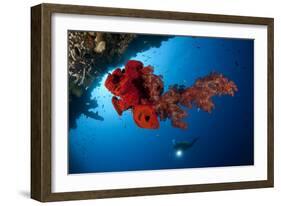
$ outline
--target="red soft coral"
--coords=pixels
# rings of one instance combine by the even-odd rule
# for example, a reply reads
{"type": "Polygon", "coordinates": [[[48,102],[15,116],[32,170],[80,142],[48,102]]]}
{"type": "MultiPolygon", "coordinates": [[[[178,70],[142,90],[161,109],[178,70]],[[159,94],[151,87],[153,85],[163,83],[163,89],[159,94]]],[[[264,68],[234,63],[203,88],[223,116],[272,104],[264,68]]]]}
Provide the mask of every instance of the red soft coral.
{"type": "Polygon", "coordinates": [[[173,126],[184,129],[187,128],[187,124],[182,120],[187,116],[187,112],[180,107],[180,105],[190,108],[195,106],[205,111],[210,112],[215,107],[211,97],[218,95],[228,95],[233,96],[238,89],[234,82],[229,80],[221,74],[212,73],[205,77],[198,79],[192,87],[177,86],[179,85],[171,86],[167,92],[163,93],[164,84],[162,80],[162,76],[153,74],[154,70],[151,66],[143,67],[143,64],[138,61],[132,60],[127,62],[124,70],[119,68],[113,71],[113,73],[108,75],[105,84],[106,88],[113,94],[112,102],[119,115],[122,115],[122,112],[131,108],[133,112],[134,121],[140,128],[154,129],[159,128],[158,116],[161,120],[170,119],[173,126]]]}

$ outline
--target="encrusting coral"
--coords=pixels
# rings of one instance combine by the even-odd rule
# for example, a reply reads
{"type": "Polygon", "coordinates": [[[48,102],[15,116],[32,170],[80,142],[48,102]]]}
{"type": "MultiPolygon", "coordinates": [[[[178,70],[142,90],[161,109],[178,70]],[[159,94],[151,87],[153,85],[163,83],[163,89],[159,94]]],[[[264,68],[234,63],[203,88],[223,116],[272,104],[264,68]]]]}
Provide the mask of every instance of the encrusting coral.
{"type": "Polygon", "coordinates": [[[212,99],[213,96],[227,95],[234,96],[234,93],[238,91],[236,84],[232,81],[229,80],[221,74],[216,73],[212,73],[195,81],[194,85],[190,87],[176,85],[170,86],[168,91],[164,92],[164,84],[161,75],[155,75],[153,67],[149,66],[144,67],[141,61],[129,60],[123,69],[118,68],[108,75],[104,86],[113,94],[112,101],[114,107],[119,115],[128,109],[132,109],[134,121],[140,128],[155,129],[159,128],[159,122],[158,118],[162,120],[170,119],[174,127],[185,129],[187,128],[187,123],[182,120],[187,116],[187,112],[180,106],[184,106],[190,109],[194,106],[210,113],[214,106],[212,99]]]}
{"type": "Polygon", "coordinates": [[[68,61],[69,109],[69,124],[70,128],[76,128],[76,120],[83,114],[94,119],[99,120],[103,119],[98,113],[93,111],[98,105],[98,100],[93,100],[91,93],[94,88],[100,85],[101,78],[107,73],[110,68],[124,63],[133,56],[135,56],[138,52],[147,50],[151,48],[156,48],[160,47],[162,42],[168,40],[172,36],[157,36],[121,33],[114,33],[91,31],[76,31],[72,30],[68,32],[68,61]],[[97,103],[95,107],[91,106],[92,113],[87,112],[88,102],[92,101],[96,101],[97,103]]]}
{"type": "Polygon", "coordinates": [[[106,64],[121,55],[120,50],[124,53],[124,48],[128,47],[128,45],[135,37],[135,35],[127,34],[122,35],[122,34],[115,36],[108,33],[98,32],[92,32],[70,31],[68,34],[68,63],[69,71],[68,69],[69,81],[69,89],[71,94],[77,97],[81,97],[86,90],[92,85],[94,81],[98,81],[98,76],[106,69],[100,69],[104,67],[106,68],[106,64]]]}

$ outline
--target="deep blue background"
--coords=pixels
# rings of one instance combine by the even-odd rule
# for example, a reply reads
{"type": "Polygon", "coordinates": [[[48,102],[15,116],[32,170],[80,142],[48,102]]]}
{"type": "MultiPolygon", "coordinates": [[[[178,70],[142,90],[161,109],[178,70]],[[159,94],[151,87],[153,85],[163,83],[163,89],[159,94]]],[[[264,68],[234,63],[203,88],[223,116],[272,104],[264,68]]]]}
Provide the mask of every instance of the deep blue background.
{"type": "Polygon", "coordinates": [[[99,107],[95,109],[105,120],[99,121],[81,116],[77,122],[77,128],[69,130],[69,173],[83,173],[166,169],[204,167],[253,165],[253,83],[253,62],[254,40],[244,39],[211,38],[201,37],[174,37],[162,43],[161,48],[152,48],[144,52],[139,53],[133,59],[142,61],[146,65],[152,65],[155,69],[155,73],[163,75],[166,90],[170,84],[183,84],[190,87],[197,78],[207,75],[213,71],[221,73],[236,83],[239,90],[234,97],[228,96],[214,97],[215,107],[211,114],[196,109],[188,110],[189,115],[186,119],[189,125],[188,130],[183,130],[172,127],[169,120],[162,122],[159,130],[150,130],[138,128],[133,120],[131,111],[127,111],[119,118],[111,103],[111,94],[103,85],[106,76],[102,80],[101,85],[92,91],[92,97],[97,99],[99,107]],[[195,138],[199,138],[196,143],[179,157],[173,147],[173,141],[191,141],[195,138]]]}

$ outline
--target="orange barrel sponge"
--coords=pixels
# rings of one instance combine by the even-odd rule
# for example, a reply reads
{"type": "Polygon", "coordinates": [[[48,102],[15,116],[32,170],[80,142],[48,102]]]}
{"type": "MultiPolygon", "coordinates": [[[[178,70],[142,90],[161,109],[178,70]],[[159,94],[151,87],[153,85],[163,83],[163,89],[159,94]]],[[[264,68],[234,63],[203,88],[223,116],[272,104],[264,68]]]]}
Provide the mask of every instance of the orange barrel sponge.
{"type": "Polygon", "coordinates": [[[139,127],[149,129],[155,129],[159,128],[159,123],[156,112],[155,112],[154,108],[150,105],[136,105],[133,109],[133,117],[135,122],[139,127]]]}

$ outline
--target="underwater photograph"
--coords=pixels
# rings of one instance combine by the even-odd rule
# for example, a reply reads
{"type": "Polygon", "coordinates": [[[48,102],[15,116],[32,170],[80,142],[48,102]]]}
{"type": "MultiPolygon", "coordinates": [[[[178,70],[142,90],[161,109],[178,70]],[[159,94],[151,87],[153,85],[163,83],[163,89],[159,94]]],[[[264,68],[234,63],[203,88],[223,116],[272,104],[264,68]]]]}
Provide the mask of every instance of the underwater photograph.
{"type": "Polygon", "coordinates": [[[155,170],[218,167],[254,165],[254,39],[167,35],[123,33],[69,30],[67,34],[68,54],[68,174],[74,174],[155,170]]]}

